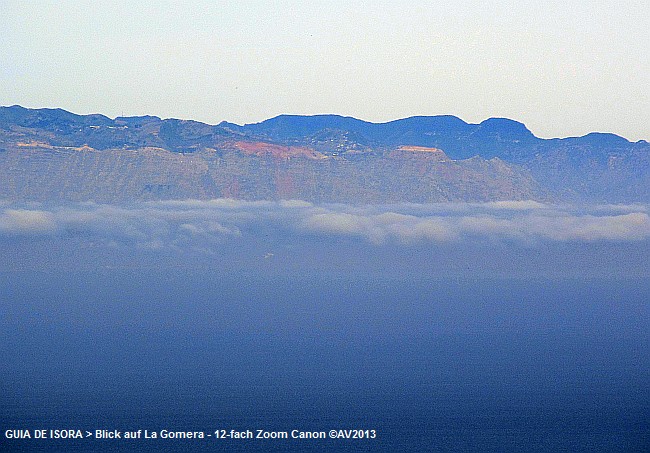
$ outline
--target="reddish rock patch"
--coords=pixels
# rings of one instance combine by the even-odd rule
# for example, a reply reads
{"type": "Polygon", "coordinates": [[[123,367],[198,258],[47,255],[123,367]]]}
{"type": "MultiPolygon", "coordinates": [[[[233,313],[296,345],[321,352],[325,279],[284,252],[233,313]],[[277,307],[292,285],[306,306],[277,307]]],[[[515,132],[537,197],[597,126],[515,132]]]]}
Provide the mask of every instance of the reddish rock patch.
{"type": "Polygon", "coordinates": [[[423,158],[429,160],[442,161],[446,161],[450,160],[446,153],[440,149],[420,146],[409,146],[405,145],[399,147],[391,152],[389,156],[394,158],[396,157],[423,158]]]}
{"type": "Polygon", "coordinates": [[[267,156],[282,159],[288,159],[294,157],[305,157],[311,159],[323,159],[327,157],[311,148],[306,147],[288,146],[284,146],[270,143],[260,142],[246,142],[240,141],[234,143],[235,148],[247,155],[255,155],[260,157],[267,156]]]}

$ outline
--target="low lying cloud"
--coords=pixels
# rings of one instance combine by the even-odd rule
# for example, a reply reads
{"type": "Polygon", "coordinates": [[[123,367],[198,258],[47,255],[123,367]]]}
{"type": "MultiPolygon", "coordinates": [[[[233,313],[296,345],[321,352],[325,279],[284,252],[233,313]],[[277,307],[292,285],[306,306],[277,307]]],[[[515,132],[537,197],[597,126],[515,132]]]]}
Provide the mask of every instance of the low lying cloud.
{"type": "Polygon", "coordinates": [[[373,243],[382,243],[388,240],[395,239],[404,242],[410,242],[422,240],[429,241],[448,241],[458,238],[457,233],[445,219],[434,217],[421,217],[393,212],[386,212],[378,214],[353,214],[345,212],[327,212],[308,216],[301,224],[302,229],[319,233],[348,236],[356,236],[364,238],[373,243]]]}
{"type": "Polygon", "coordinates": [[[4,209],[0,217],[0,234],[24,234],[28,235],[35,234],[45,234],[53,232],[56,228],[56,218],[49,212],[41,210],[15,209],[4,209]]]}
{"type": "Polygon", "coordinates": [[[371,244],[396,243],[447,243],[455,241],[521,241],[526,243],[545,241],[637,241],[650,239],[650,218],[644,205],[620,206],[554,206],[531,201],[495,202],[491,203],[409,204],[365,206],[338,205],[316,205],[299,200],[250,202],[227,199],[197,200],[151,202],[128,206],[121,206],[86,203],[54,207],[10,207],[6,205],[0,210],[0,237],[79,237],[114,245],[128,245],[151,248],[182,248],[187,247],[209,249],[223,241],[263,235],[275,235],[289,239],[298,236],[358,238],[371,244]]]}

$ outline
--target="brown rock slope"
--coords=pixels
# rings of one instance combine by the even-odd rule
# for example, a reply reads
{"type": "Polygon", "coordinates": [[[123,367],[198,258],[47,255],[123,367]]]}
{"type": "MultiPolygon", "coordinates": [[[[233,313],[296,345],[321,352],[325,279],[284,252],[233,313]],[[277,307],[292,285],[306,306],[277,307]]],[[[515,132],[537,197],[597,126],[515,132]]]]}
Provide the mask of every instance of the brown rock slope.
{"type": "Polygon", "coordinates": [[[74,147],[55,146],[43,141],[6,143],[0,155],[0,198],[7,200],[124,202],[163,199],[204,199],[226,197],[250,200],[275,199],[300,199],[317,202],[377,203],[414,202],[476,201],[544,198],[543,194],[526,170],[494,158],[489,160],[476,157],[464,160],[450,160],[443,151],[431,148],[402,146],[391,150],[356,155],[352,157],[325,155],[307,147],[284,146],[268,143],[238,140],[222,142],[217,148],[202,147],[191,153],[180,153],[157,147],[97,150],[88,146],[74,147]]]}

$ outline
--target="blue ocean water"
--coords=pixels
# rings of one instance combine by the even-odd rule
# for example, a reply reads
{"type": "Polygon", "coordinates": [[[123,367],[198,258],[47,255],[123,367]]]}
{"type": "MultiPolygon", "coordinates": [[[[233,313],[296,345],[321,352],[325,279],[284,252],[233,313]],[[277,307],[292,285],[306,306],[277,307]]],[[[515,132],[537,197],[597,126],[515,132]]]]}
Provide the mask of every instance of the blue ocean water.
{"type": "Polygon", "coordinates": [[[618,279],[441,279],[302,276],[225,275],[217,270],[135,271],[107,270],[82,272],[7,272],[0,274],[0,428],[0,450],[7,451],[501,451],[648,451],[650,440],[650,288],[647,281],[618,279]],[[285,431],[376,430],[375,439],[230,439],[68,440],[6,439],[6,429],[69,429],[204,431],[207,435],[219,429],[285,431]]]}

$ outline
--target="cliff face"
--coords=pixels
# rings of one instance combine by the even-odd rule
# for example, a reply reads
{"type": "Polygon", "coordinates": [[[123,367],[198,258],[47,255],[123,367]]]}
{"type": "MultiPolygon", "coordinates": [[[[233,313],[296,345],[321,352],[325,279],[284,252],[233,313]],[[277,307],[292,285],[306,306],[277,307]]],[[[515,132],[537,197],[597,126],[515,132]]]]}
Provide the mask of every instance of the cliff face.
{"type": "Polygon", "coordinates": [[[520,123],[499,118],[473,126],[453,117],[422,117],[381,124],[334,116],[308,117],[280,117],[255,125],[239,126],[227,123],[213,126],[193,121],[162,120],[154,116],[110,119],[101,115],[76,115],[60,110],[31,110],[16,106],[0,108],[0,198],[12,201],[67,201],[126,202],[139,200],[230,197],[249,200],[272,199],[300,199],[317,202],[375,203],[517,200],[586,200],[602,202],[648,201],[650,197],[650,146],[644,142],[633,143],[609,134],[591,134],[582,138],[545,140],[536,138],[520,123]]]}
{"type": "Polygon", "coordinates": [[[56,200],[105,202],[193,198],[204,199],[225,197],[249,200],[298,199],[319,202],[376,203],[409,201],[414,202],[477,201],[541,198],[541,191],[527,172],[496,160],[472,159],[464,161],[441,160],[436,156],[425,155],[409,156],[401,152],[352,160],[337,156],[317,158],[290,150],[284,155],[274,150],[267,153],[250,153],[248,148],[227,150],[201,149],[191,154],[182,154],[160,148],[108,149],[46,147],[40,145],[12,147],[0,154],[0,198],[11,200],[56,200]]]}

